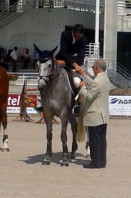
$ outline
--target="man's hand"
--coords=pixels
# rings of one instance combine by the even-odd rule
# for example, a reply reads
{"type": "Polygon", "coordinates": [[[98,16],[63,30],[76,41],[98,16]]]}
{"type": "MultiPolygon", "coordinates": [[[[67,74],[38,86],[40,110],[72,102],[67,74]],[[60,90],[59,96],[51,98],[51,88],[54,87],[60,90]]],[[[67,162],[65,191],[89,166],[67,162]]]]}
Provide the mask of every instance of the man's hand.
{"type": "Polygon", "coordinates": [[[87,75],[84,71],[82,67],[79,66],[77,73],[78,73],[84,77],[88,76],[87,75]]]}
{"type": "Polygon", "coordinates": [[[65,65],[66,64],[64,60],[56,60],[57,64],[60,65],[65,65]]]}
{"type": "Polygon", "coordinates": [[[87,85],[85,83],[81,81],[79,87],[82,87],[87,85]]]}

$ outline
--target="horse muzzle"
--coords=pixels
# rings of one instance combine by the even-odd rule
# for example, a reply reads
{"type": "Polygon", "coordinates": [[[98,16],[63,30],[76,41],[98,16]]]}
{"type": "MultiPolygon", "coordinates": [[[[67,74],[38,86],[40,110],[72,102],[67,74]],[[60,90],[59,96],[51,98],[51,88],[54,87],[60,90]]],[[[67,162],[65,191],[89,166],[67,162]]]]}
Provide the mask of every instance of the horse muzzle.
{"type": "Polygon", "coordinates": [[[47,87],[47,85],[48,81],[42,78],[41,77],[38,81],[38,87],[39,89],[43,89],[43,88],[47,87]]]}

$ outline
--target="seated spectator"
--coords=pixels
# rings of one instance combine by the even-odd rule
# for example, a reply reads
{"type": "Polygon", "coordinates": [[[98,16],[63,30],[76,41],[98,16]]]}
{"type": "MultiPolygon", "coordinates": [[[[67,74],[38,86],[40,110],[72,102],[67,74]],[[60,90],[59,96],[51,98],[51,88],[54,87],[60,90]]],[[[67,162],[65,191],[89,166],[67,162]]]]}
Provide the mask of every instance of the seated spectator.
{"type": "Polygon", "coordinates": [[[18,50],[17,46],[16,48],[15,46],[14,49],[11,53],[10,55],[10,59],[13,64],[13,68],[12,72],[16,72],[17,70],[18,54],[17,52],[18,50]]]}
{"type": "Polygon", "coordinates": [[[39,56],[38,52],[36,50],[35,48],[31,58],[31,61],[33,65],[33,69],[35,69],[35,66],[38,60],[39,56]]]}
{"type": "Polygon", "coordinates": [[[31,59],[30,55],[29,50],[27,47],[26,49],[22,49],[20,56],[21,60],[22,58],[23,64],[23,68],[21,69],[25,69],[28,68],[28,62],[29,64],[31,60],[30,57],[31,59]]]}
{"type": "Polygon", "coordinates": [[[54,8],[53,4],[53,0],[49,0],[49,4],[50,8],[54,8]]]}
{"type": "Polygon", "coordinates": [[[8,65],[4,57],[0,57],[0,66],[7,70],[8,70],[8,65]]]}
{"type": "Polygon", "coordinates": [[[7,60],[7,50],[3,49],[5,48],[0,48],[0,57],[5,58],[3,59],[7,60]]]}
{"type": "Polygon", "coordinates": [[[9,49],[7,53],[7,62],[10,61],[11,57],[10,59],[10,55],[13,50],[14,49],[9,49]]]}

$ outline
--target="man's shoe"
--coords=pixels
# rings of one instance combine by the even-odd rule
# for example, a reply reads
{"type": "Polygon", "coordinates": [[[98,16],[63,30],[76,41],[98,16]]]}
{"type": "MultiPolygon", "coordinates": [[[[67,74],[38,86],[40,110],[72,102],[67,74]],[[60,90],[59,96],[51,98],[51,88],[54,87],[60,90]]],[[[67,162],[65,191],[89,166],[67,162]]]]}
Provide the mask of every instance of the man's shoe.
{"type": "Polygon", "coordinates": [[[84,163],[83,168],[93,169],[98,168],[98,169],[103,167],[99,166],[96,166],[92,164],[85,164],[84,163]]]}

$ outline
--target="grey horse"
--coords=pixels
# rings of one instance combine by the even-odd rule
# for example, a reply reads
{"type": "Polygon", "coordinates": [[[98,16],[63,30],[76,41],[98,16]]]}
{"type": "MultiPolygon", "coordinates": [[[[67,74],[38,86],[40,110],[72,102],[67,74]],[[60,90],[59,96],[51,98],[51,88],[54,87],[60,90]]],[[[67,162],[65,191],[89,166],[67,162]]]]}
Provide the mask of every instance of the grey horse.
{"type": "Polygon", "coordinates": [[[75,155],[75,151],[76,151],[78,146],[76,140],[77,129],[77,125],[75,117],[72,113],[72,107],[74,104],[74,99],[73,92],[70,85],[67,75],[65,71],[61,66],[57,65],[53,55],[57,48],[57,47],[51,51],[46,50],[42,51],[34,44],[34,46],[37,51],[39,55],[39,73],[38,88],[40,92],[43,110],[47,131],[47,149],[45,158],[42,163],[44,165],[49,165],[50,163],[50,158],[52,154],[52,119],[55,115],[60,118],[61,122],[61,138],[63,149],[62,160],[63,158],[61,165],[68,166],[69,166],[68,160],[69,154],[68,156],[67,137],[67,130],[68,120],[71,124],[71,128],[73,135],[72,146],[72,150],[70,154],[70,158],[74,159],[75,155]]]}

